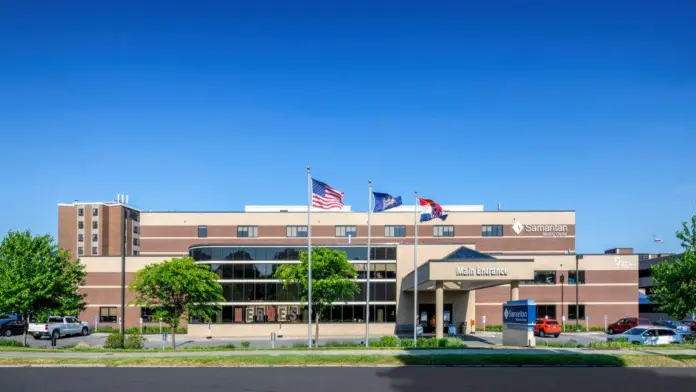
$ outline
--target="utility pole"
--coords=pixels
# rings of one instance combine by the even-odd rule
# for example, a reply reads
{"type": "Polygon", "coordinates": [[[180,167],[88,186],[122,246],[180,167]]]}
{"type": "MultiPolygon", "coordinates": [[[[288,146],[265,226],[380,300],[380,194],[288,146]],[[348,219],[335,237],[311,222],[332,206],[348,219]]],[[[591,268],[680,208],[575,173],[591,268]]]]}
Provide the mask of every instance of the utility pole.
{"type": "Polygon", "coordinates": [[[121,253],[121,318],[120,331],[122,342],[125,338],[126,306],[125,300],[126,292],[126,251],[127,247],[126,244],[127,238],[126,231],[127,225],[126,221],[127,217],[127,208],[122,204],[122,213],[121,232],[122,236],[121,253]]]}

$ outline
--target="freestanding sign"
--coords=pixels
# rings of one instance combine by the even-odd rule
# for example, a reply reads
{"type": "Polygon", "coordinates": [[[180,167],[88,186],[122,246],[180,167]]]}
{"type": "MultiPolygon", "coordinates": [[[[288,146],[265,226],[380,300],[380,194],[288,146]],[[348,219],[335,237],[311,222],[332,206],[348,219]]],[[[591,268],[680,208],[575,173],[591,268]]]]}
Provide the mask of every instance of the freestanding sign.
{"type": "Polygon", "coordinates": [[[512,346],[531,347],[535,346],[535,340],[533,332],[533,328],[536,321],[536,303],[532,300],[518,300],[516,301],[509,301],[503,305],[503,344],[512,346]]]}

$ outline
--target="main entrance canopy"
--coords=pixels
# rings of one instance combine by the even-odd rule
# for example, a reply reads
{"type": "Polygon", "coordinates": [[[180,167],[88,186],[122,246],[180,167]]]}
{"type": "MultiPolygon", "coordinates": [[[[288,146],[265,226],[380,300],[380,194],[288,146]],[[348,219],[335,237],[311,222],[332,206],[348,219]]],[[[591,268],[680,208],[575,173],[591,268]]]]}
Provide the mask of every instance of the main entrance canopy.
{"type": "MultiPolygon", "coordinates": [[[[446,290],[474,290],[516,282],[534,279],[533,258],[509,258],[503,257],[497,258],[466,247],[462,247],[441,259],[430,260],[418,267],[418,291],[428,291],[435,290],[437,285],[441,285],[446,290]]],[[[414,271],[403,277],[401,287],[403,291],[414,291],[414,271]]]]}

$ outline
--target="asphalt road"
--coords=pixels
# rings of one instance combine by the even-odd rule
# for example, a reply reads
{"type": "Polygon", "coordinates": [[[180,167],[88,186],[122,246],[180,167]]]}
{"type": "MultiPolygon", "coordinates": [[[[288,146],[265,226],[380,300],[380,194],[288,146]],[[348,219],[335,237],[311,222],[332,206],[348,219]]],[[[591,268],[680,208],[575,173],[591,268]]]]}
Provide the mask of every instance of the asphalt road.
{"type": "Polygon", "coordinates": [[[379,391],[421,392],[435,389],[447,391],[477,391],[534,392],[549,388],[566,392],[611,391],[653,392],[657,390],[692,390],[696,377],[696,368],[668,368],[660,369],[638,368],[467,368],[401,367],[397,368],[0,368],[0,376],[3,390],[17,392],[27,391],[58,392],[112,392],[165,391],[169,392],[214,391],[255,391],[259,392],[314,391],[348,392],[379,391]]]}

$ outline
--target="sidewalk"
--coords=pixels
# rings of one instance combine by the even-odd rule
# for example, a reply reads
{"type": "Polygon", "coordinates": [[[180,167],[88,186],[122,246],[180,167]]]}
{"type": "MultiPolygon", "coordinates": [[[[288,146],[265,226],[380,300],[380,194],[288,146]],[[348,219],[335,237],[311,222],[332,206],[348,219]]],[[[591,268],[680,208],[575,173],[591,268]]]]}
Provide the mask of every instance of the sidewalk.
{"type": "Polygon", "coordinates": [[[421,356],[444,355],[507,355],[514,354],[537,355],[566,355],[570,354],[621,355],[687,355],[696,356],[696,350],[597,350],[562,348],[534,349],[445,349],[429,350],[425,349],[411,350],[403,350],[399,349],[391,350],[244,350],[222,351],[168,351],[120,352],[63,352],[59,351],[39,352],[28,352],[14,351],[0,352],[0,358],[71,358],[94,359],[133,358],[188,357],[199,357],[264,356],[334,356],[338,355],[351,356],[421,356]]]}

